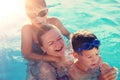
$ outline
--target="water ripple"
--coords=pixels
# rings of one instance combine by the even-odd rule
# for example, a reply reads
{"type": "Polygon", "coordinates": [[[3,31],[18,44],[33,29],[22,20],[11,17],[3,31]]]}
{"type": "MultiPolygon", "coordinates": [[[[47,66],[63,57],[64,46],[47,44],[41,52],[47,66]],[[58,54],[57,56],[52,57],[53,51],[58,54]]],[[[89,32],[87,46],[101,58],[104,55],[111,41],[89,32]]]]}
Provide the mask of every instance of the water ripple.
{"type": "Polygon", "coordinates": [[[108,25],[113,26],[117,26],[119,25],[110,19],[106,18],[100,18],[98,19],[93,23],[100,25],[98,24],[103,25],[108,25]]]}

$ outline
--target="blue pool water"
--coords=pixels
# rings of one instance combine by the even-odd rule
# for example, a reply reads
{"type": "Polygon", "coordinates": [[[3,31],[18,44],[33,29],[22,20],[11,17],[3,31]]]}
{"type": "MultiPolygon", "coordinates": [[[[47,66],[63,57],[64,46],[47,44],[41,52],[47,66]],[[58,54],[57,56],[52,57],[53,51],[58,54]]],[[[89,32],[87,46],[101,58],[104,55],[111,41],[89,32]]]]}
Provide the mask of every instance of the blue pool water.
{"type": "MultiPolygon", "coordinates": [[[[90,30],[96,34],[100,40],[101,40],[102,44],[100,48],[101,50],[100,52],[103,59],[103,61],[107,62],[112,66],[114,66],[118,68],[120,73],[120,70],[120,25],[120,0],[58,0],[46,0],[47,4],[49,8],[49,16],[54,16],[59,18],[62,22],[65,27],[72,33],[80,29],[86,29],[90,30]]],[[[20,12],[15,14],[18,15],[20,15],[15,17],[13,14],[10,14],[9,20],[5,19],[4,21],[0,22],[0,27],[3,26],[1,29],[3,29],[7,31],[0,30],[1,34],[0,35],[0,80],[25,80],[26,74],[26,61],[22,58],[21,51],[21,30],[22,26],[28,22],[29,22],[24,12],[23,13],[19,11],[20,12]]],[[[22,11],[24,6],[23,7],[24,3],[22,6],[20,5],[17,6],[21,6],[20,10],[22,11]]],[[[119,76],[117,80],[120,80],[120,74],[117,75],[119,76]]]]}

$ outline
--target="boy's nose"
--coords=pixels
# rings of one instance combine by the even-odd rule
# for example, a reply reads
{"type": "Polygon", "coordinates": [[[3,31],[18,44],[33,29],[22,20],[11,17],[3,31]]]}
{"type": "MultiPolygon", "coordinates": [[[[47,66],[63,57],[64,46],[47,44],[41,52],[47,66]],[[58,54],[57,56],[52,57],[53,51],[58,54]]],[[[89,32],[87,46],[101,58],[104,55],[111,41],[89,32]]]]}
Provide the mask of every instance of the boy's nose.
{"type": "Polygon", "coordinates": [[[98,57],[97,56],[93,56],[92,62],[93,61],[95,63],[98,61],[98,57]]]}

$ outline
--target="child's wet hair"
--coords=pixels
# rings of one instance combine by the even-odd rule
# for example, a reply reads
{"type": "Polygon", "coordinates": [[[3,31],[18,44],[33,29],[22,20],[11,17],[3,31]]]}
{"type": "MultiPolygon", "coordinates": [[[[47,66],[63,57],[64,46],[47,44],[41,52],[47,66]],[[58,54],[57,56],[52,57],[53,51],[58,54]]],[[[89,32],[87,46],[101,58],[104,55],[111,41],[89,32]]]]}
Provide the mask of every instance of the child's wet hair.
{"type": "MultiPolygon", "coordinates": [[[[90,43],[94,40],[98,38],[91,32],[87,30],[80,30],[75,33],[73,35],[71,39],[72,46],[74,51],[77,52],[78,50],[78,48],[82,47],[82,44],[86,42],[90,42],[90,43]]],[[[95,47],[94,45],[91,49],[94,47],[95,47]]],[[[96,47],[97,49],[99,48],[97,47],[96,47]]]]}
{"type": "Polygon", "coordinates": [[[40,8],[44,8],[47,7],[46,4],[45,0],[26,0],[25,3],[25,7],[27,16],[30,18],[31,18],[31,15],[35,15],[36,9],[40,8]]]}
{"type": "Polygon", "coordinates": [[[25,3],[25,8],[32,8],[40,6],[46,7],[46,3],[45,0],[26,0],[25,3]]]}

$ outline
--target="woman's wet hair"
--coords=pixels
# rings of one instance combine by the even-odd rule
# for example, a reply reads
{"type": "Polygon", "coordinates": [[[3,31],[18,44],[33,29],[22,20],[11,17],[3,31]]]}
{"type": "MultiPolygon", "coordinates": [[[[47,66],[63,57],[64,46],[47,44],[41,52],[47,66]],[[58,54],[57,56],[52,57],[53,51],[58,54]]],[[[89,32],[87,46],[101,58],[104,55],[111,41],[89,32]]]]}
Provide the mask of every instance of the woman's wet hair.
{"type": "Polygon", "coordinates": [[[39,29],[37,36],[38,40],[40,46],[43,46],[42,42],[43,44],[41,37],[43,35],[52,29],[57,29],[55,30],[60,31],[58,28],[51,24],[43,24],[39,29]]]}

